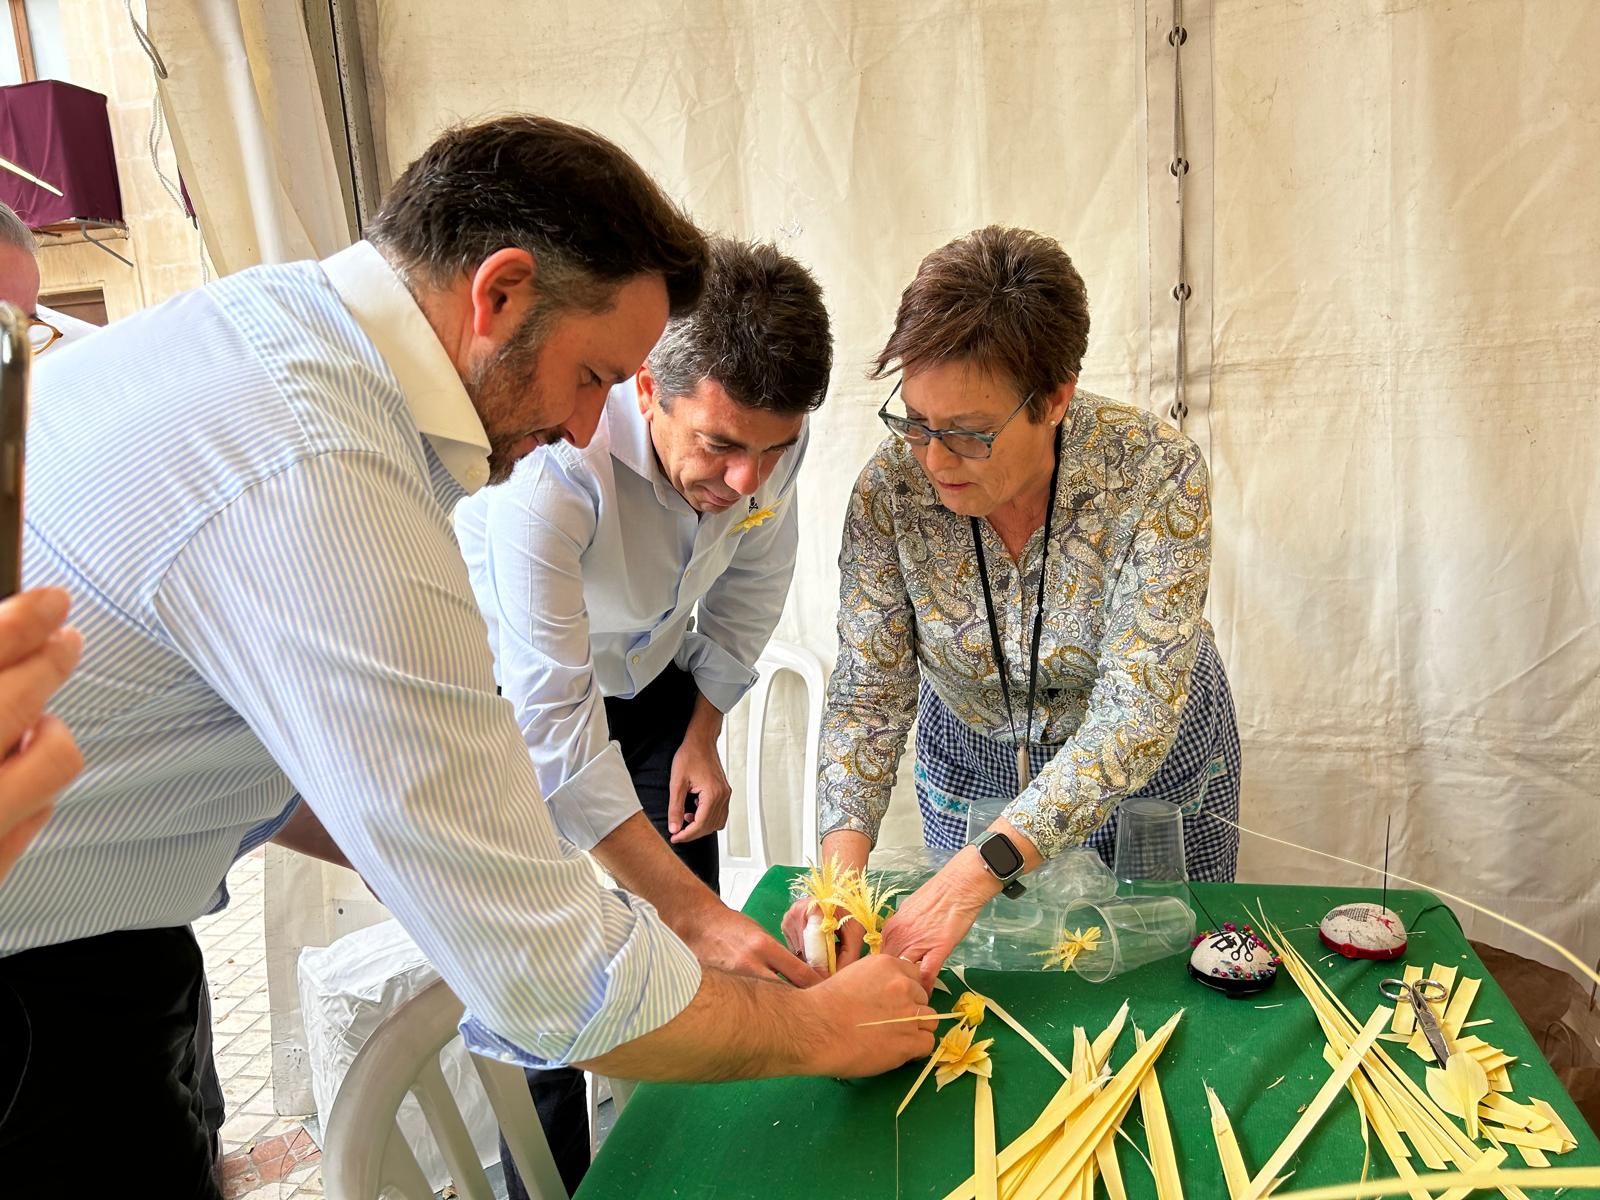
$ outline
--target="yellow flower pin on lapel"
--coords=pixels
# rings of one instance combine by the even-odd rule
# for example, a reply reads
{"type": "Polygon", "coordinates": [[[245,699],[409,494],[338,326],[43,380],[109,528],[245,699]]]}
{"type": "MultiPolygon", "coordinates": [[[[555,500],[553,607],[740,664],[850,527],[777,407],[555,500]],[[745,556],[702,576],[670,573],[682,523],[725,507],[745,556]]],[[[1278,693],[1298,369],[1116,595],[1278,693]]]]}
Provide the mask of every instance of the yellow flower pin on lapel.
{"type": "Polygon", "coordinates": [[[777,504],[759,508],[753,496],[750,500],[750,510],[747,516],[732,526],[730,530],[730,535],[740,533],[759,526],[776,515],[777,504]]]}

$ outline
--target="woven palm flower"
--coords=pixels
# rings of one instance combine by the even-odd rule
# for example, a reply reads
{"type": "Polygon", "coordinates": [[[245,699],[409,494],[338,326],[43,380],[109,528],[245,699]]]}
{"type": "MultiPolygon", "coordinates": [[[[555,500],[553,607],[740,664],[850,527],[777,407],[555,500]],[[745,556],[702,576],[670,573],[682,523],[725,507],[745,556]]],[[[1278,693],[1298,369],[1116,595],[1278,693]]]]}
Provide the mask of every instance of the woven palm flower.
{"type": "Polygon", "coordinates": [[[993,1039],[973,1043],[974,1028],[963,1022],[958,1024],[943,1037],[936,1052],[936,1081],[938,1090],[968,1072],[988,1078],[992,1076],[992,1062],[987,1051],[993,1039]]]}
{"type": "Polygon", "coordinates": [[[855,920],[863,929],[863,941],[869,953],[876,953],[880,950],[883,936],[882,929],[889,901],[898,894],[898,889],[887,888],[881,885],[874,886],[864,871],[849,873],[848,882],[841,887],[839,902],[846,911],[845,920],[855,920]]]}
{"type": "Polygon", "coordinates": [[[953,1007],[955,1015],[959,1016],[962,1023],[973,1028],[983,1021],[986,1010],[985,998],[974,992],[968,991],[961,994],[954,1003],[953,1007]]]}
{"type": "Polygon", "coordinates": [[[1074,929],[1049,950],[1034,952],[1037,956],[1044,956],[1046,960],[1041,969],[1048,970],[1058,965],[1062,971],[1070,970],[1080,954],[1094,951],[1099,948],[1103,934],[1100,927],[1092,926],[1086,929],[1074,929]]]}
{"type": "Polygon", "coordinates": [[[836,858],[829,858],[820,865],[813,867],[798,879],[799,892],[825,908],[836,907],[842,904],[844,894],[853,888],[853,881],[857,873],[853,868],[842,867],[836,858]]]}

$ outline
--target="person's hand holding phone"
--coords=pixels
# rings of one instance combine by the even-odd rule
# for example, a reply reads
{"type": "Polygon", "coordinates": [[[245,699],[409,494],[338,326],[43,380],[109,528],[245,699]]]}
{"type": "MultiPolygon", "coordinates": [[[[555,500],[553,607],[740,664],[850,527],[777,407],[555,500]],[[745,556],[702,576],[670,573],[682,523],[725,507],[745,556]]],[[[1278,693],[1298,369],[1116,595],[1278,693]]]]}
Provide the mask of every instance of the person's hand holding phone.
{"type": "Polygon", "coordinates": [[[26,446],[31,355],[27,317],[13,304],[0,301],[0,599],[13,595],[21,589],[21,565],[24,462],[26,446]]]}
{"type": "Polygon", "coordinates": [[[82,756],[65,724],[44,712],[44,706],[78,663],[83,639],[77,630],[63,627],[70,603],[67,593],[57,588],[40,588],[0,601],[0,755],[0,881],[50,817],[55,798],[82,768],[82,756]]]}

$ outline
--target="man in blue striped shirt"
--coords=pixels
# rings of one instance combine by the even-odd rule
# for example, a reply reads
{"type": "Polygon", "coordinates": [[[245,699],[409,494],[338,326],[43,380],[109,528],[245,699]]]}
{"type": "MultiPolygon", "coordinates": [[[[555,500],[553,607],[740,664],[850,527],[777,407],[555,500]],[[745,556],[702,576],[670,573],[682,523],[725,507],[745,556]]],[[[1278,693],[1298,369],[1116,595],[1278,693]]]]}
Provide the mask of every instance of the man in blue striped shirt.
{"type": "MultiPolygon", "coordinates": [[[[26,580],[68,589],[85,643],[83,662],[56,702],[88,764],[0,889],[0,985],[21,1015],[0,1033],[0,1170],[13,1186],[53,1175],[79,1148],[83,1090],[126,1116],[120,1129],[96,1124],[94,1147],[111,1162],[134,1156],[171,1196],[215,1195],[192,1049],[202,963],[187,922],[224,904],[228,865],[273,835],[316,850],[322,831],[380,895],[467,1005],[463,1031],[472,1049],[530,1066],[580,1063],[623,1078],[723,1078],[784,1073],[872,1074],[932,1049],[924,1021],[860,1030],[860,1022],[930,1011],[911,965],[883,957],[807,990],[705,969],[670,926],[684,914],[599,887],[581,853],[555,836],[511,707],[496,695],[486,635],[450,525],[449,507],[544,442],[589,439],[609,387],[634,372],[672,314],[690,306],[701,288],[705,241],[625,154],[598,136],[542,118],[511,117],[448,132],[397,180],[366,242],[323,262],[252,269],[128,319],[41,365],[30,434],[26,580]]],[[[707,936],[696,911],[680,927],[691,941],[707,936]]]]}

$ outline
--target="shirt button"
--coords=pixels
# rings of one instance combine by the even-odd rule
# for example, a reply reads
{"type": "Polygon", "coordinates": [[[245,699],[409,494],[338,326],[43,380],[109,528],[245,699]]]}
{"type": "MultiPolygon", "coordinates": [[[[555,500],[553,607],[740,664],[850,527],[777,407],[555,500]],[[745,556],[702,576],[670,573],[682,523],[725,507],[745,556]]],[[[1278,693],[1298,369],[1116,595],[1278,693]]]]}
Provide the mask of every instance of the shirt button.
{"type": "Polygon", "coordinates": [[[489,470],[486,464],[474,464],[468,468],[466,473],[469,483],[475,488],[481,487],[488,481],[489,470]]]}
{"type": "Polygon", "coordinates": [[[629,661],[634,665],[638,665],[641,660],[641,656],[638,654],[632,654],[629,661]]]}

